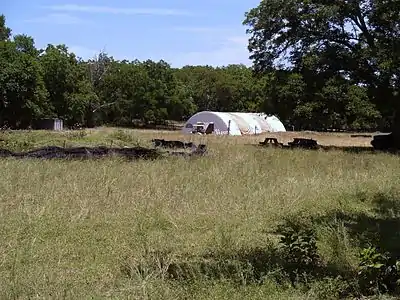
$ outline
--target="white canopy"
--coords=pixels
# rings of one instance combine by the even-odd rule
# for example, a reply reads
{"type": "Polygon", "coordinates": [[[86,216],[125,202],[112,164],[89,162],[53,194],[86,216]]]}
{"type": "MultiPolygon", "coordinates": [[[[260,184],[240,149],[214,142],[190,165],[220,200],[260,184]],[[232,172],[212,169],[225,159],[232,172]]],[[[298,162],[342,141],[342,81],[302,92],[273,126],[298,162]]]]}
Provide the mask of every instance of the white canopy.
{"type": "Polygon", "coordinates": [[[265,132],[285,132],[286,130],[281,121],[275,116],[267,116],[266,114],[258,113],[223,112],[203,111],[195,114],[188,120],[182,130],[185,133],[191,133],[194,125],[199,122],[208,123],[214,122],[214,134],[227,135],[225,134],[234,135],[259,134],[265,132]]]}

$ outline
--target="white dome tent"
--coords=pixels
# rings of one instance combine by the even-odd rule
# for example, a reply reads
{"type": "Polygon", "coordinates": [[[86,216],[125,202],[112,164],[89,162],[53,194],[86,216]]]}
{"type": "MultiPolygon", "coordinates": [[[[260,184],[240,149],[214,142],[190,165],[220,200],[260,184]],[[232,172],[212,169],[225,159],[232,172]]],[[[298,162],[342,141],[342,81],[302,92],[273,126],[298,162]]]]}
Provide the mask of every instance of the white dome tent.
{"type": "Polygon", "coordinates": [[[275,116],[269,116],[265,114],[259,113],[223,112],[203,111],[195,114],[187,121],[182,129],[182,133],[191,133],[194,126],[198,123],[203,123],[205,124],[214,123],[214,134],[221,135],[234,135],[236,136],[252,134],[259,134],[265,132],[285,132],[286,130],[281,121],[275,116]]]}
{"type": "Polygon", "coordinates": [[[246,113],[229,113],[229,115],[233,117],[233,121],[234,119],[238,125],[241,132],[241,134],[257,134],[262,133],[262,125],[261,125],[259,120],[256,119],[253,115],[246,113]]]}
{"type": "Polygon", "coordinates": [[[203,112],[199,112],[192,116],[186,123],[182,130],[185,133],[191,133],[194,125],[199,122],[206,123],[214,123],[214,133],[218,135],[227,135],[229,130],[229,135],[241,135],[241,131],[240,131],[239,127],[235,121],[231,120],[232,119],[228,114],[220,112],[204,111],[203,112]]]}
{"type": "Polygon", "coordinates": [[[266,119],[267,123],[273,128],[274,132],[285,132],[286,130],[282,122],[275,116],[268,116],[266,119]]]}
{"type": "Polygon", "coordinates": [[[286,130],[284,126],[280,120],[275,116],[268,116],[267,114],[263,113],[252,113],[252,115],[263,123],[266,127],[265,126],[265,131],[270,132],[285,132],[286,130]]]}

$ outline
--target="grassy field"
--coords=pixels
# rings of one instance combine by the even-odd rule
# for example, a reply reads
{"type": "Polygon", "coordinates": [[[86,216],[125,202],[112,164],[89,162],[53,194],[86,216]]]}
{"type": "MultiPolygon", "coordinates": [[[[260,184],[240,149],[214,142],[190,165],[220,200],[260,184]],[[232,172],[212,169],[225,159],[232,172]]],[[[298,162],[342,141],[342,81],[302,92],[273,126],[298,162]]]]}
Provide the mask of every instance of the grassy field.
{"type": "MultiPolygon", "coordinates": [[[[182,139],[208,144],[209,156],[194,159],[174,158],[152,161],[127,161],[115,159],[76,161],[53,161],[0,159],[0,299],[100,299],[104,298],[119,299],[338,299],[343,295],[357,295],[363,290],[358,277],[361,250],[369,245],[376,246],[390,254],[399,250],[400,206],[400,157],[387,154],[353,154],[340,152],[264,149],[245,145],[262,141],[264,137],[219,137],[181,136],[175,132],[120,130],[103,128],[94,130],[63,132],[16,132],[0,134],[0,147],[18,151],[46,145],[100,145],[111,146],[148,145],[151,138],[182,139]],[[296,249],[296,236],[304,239],[304,243],[296,249]],[[278,233],[288,237],[286,244],[280,242],[278,233]],[[315,235],[316,247],[307,238],[315,235]]],[[[286,133],[275,135],[284,143],[296,136],[316,138],[323,145],[369,146],[369,138],[351,138],[346,134],[286,133]]]]}

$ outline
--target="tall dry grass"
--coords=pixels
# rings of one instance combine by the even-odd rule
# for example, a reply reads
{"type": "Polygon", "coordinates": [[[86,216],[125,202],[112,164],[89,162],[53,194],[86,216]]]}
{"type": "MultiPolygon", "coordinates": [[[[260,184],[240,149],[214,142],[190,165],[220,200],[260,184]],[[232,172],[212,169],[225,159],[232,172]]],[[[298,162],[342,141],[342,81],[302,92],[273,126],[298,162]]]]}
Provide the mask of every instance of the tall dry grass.
{"type": "MultiPolygon", "coordinates": [[[[291,216],[325,216],[334,211],[374,214],[372,199],[378,193],[396,197],[400,194],[400,159],[394,155],[350,154],[338,151],[332,152],[292,151],[256,148],[245,144],[259,142],[261,137],[236,138],[235,137],[189,137],[210,146],[209,157],[192,159],[174,158],[164,160],[128,162],[116,159],[105,159],[93,161],[52,161],[0,159],[0,298],[83,299],[89,298],[166,299],[319,299],[316,289],[305,291],[280,285],[268,279],[262,284],[246,284],[229,279],[230,271],[217,280],[211,276],[202,276],[202,269],[210,257],[217,259],[227,254],[233,257],[256,248],[267,249],[277,241],[271,231],[284,218],[291,216]],[[193,275],[189,281],[166,279],[168,266],[185,262],[194,262],[193,275]]],[[[111,144],[117,145],[146,144],[152,137],[181,138],[175,133],[164,133],[148,131],[121,131],[103,129],[83,132],[56,133],[30,132],[3,134],[3,146],[18,149],[46,144],[111,144]]],[[[319,226],[319,250],[325,262],[339,265],[348,269],[356,269],[358,248],[342,224],[319,226]]],[[[240,277],[242,270],[237,270],[236,277],[240,277]]]]}

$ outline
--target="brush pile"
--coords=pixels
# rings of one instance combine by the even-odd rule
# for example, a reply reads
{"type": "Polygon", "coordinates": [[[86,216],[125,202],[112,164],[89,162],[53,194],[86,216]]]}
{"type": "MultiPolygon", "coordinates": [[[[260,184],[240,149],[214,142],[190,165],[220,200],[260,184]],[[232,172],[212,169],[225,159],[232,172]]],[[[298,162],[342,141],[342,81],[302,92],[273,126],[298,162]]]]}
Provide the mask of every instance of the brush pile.
{"type": "Polygon", "coordinates": [[[168,156],[182,156],[186,157],[195,156],[203,156],[206,152],[206,145],[201,145],[197,146],[193,145],[190,152],[179,152],[171,151],[163,152],[156,149],[142,147],[120,148],[96,147],[78,147],[66,148],[55,146],[48,146],[24,152],[15,152],[5,149],[0,149],[0,157],[28,158],[51,159],[79,159],[100,158],[110,156],[117,156],[126,158],[131,160],[134,159],[156,159],[168,156]]]}

